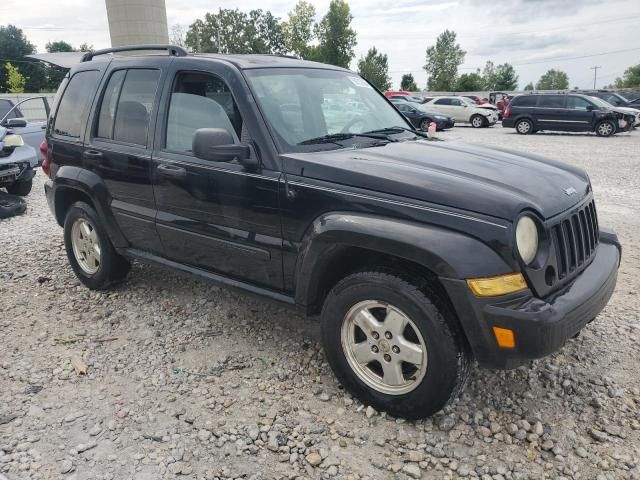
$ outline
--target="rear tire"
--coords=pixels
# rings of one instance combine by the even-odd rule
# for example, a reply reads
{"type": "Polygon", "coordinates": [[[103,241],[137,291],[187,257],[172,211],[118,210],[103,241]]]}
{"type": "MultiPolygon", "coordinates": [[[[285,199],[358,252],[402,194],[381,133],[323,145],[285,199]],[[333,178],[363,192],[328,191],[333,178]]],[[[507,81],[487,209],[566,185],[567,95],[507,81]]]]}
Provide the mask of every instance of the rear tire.
{"type": "Polygon", "coordinates": [[[67,256],[73,270],[80,282],[91,290],[103,290],[120,281],[125,279],[131,267],[130,262],[116,252],[93,207],[84,202],[75,202],[67,211],[64,224],[64,239],[67,256]]]}
{"type": "Polygon", "coordinates": [[[425,119],[421,121],[419,126],[420,130],[424,131],[428,131],[429,126],[432,121],[433,120],[427,119],[425,119]]]}
{"type": "Polygon", "coordinates": [[[534,128],[532,121],[528,119],[521,119],[516,122],[515,127],[517,133],[524,135],[535,133],[536,131],[534,128]]]}
{"type": "Polygon", "coordinates": [[[487,119],[483,116],[479,114],[475,114],[471,117],[470,121],[471,125],[475,128],[479,128],[484,127],[488,125],[488,123],[487,119]]]}
{"type": "Polygon", "coordinates": [[[616,125],[612,121],[608,120],[603,120],[597,124],[595,130],[597,135],[603,137],[608,137],[612,135],[616,132],[616,125]]]}
{"type": "Polygon", "coordinates": [[[364,403],[394,416],[412,419],[427,417],[439,411],[463,389],[466,380],[469,364],[464,342],[456,327],[456,321],[445,300],[436,293],[426,288],[419,288],[417,282],[403,275],[378,271],[354,273],[336,284],[327,297],[322,310],[322,340],[328,361],[341,384],[364,403]],[[403,317],[407,319],[406,323],[396,323],[403,317]],[[359,324],[365,325],[366,333],[359,324]]]}
{"type": "Polygon", "coordinates": [[[9,194],[20,196],[27,196],[31,192],[33,183],[32,178],[28,180],[20,180],[6,187],[9,194]]]}

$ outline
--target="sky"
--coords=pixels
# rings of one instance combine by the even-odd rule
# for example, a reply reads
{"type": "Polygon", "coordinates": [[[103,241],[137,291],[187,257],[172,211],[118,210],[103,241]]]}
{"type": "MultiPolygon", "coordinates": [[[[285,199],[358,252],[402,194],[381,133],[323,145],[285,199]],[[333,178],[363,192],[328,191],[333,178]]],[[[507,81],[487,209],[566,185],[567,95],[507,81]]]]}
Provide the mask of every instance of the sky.
{"type": "MultiPolygon", "coordinates": [[[[564,70],[568,74],[571,87],[593,88],[594,70],[590,68],[597,65],[597,87],[602,88],[621,76],[627,67],[640,63],[640,0],[393,0],[347,0],[354,16],[353,26],[357,33],[356,57],[352,65],[355,70],[357,61],[372,45],[388,55],[390,73],[394,86],[398,87],[402,74],[412,72],[420,88],[425,88],[427,78],[423,68],[426,48],[434,43],[439,33],[446,29],[457,32],[459,45],[467,52],[459,74],[474,72],[489,60],[497,64],[508,62],[513,64],[519,76],[520,89],[531,81],[536,82],[543,73],[552,68],[564,70]]],[[[42,52],[49,41],[64,40],[76,46],[86,42],[96,48],[110,47],[106,8],[103,0],[0,0],[0,25],[13,24],[23,29],[29,40],[42,52]]],[[[240,2],[229,0],[215,2],[208,0],[166,0],[168,27],[178,24],[187,28],[194,20],[220,8],[237,8],[240,2]]],[[[284,19],[296,0],[246,0],[240,4],[243,11],[261,7],[284,19]]],[[[329,0],[313,0],[319,18],[327,11],[329,0]]]]}

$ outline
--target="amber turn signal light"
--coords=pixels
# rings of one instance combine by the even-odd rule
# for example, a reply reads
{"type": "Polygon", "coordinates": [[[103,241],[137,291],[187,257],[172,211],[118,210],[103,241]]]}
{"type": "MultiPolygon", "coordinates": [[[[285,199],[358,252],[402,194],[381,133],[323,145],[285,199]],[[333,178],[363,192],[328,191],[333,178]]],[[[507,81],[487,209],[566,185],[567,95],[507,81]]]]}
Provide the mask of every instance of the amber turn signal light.
{"type": "Polygon", "coordinates": [[[493,326],[493,332],[499,347],[502,348],[511,349],[515,348],[515,338],[514,333],[512,330],[504,328],[493,326]]]}
{"type": "Polygon", "coordinates": [[[493,277],[467,279],[467,283],[473,294],[479,297],[493,297],[517,292],[528,288],[526,281],[521,273],[511,273],[509,274],[493,277]]]}

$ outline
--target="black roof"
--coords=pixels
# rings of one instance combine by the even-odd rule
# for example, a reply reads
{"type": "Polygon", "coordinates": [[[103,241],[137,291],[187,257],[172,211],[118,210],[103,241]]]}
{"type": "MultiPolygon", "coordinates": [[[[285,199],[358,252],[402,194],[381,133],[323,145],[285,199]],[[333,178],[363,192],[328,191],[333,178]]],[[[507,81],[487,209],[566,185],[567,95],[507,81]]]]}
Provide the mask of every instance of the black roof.
{"type": "Polygon", "coordinates": [[[317,62],[302,60],[292,56],[260,54],[206,54],[190,54],[189,57],[202,58],[207,58],[227,61],[242,69],[271,68],[277,67],[282,68],[319,68],[346,71],[350,70],[327,64],[317,62]]]}

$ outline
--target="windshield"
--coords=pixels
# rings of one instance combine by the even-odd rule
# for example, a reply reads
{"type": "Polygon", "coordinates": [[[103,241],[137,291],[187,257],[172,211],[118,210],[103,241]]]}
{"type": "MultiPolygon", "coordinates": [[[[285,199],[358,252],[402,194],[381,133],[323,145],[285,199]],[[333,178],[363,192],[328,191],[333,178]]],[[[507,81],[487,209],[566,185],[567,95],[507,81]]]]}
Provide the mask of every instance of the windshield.
{"type": "MultiPolygon", "coordinates": [[[[411,128],[410,124],[388,103],[384,97],[360,77],[353,73],[326,69],[290,68],[247,69],[247,77],[268,124],[279,144],[280,149],[285,152],[304,152],[349,147],[354,145],[379,144],[381,137],[366,134],[395,127],[411,128]]],[[[415,138],[411,133],[397,129],[393,136],[399,139],[403,137],[415,138]]]]}

